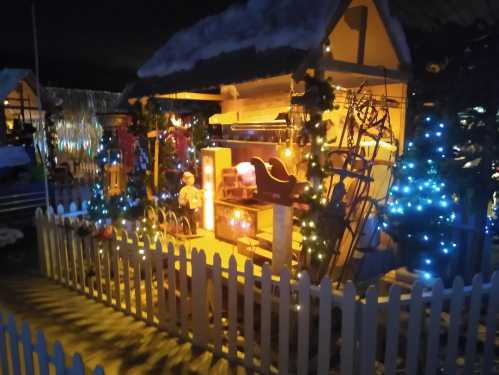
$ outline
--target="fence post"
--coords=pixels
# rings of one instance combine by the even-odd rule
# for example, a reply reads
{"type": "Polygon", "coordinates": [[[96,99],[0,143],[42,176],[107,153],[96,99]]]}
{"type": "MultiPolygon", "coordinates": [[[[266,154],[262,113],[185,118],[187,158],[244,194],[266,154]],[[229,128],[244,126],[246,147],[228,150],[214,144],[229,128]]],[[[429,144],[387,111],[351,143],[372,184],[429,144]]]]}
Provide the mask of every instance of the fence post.
{"type": "Polygon", "coordinates": [[[348,281],[345,286],[343,293],[341,304],[342,316],[342,328],[341,332],[342,342],[341,350],[340,371],[341,375],[349,375],[354,373],[354,364],[356,340],[355,333],[356,305],[356,300],[355,302],[356,292],[355,287],[351,281],[348,281]]]}
{"type": "Polygon", "coordinates": [[[206,274],[206,257],[203,249],[196,253],[195,248],[192,252],[192,314],[194,337],[194,344],[200,347],[206,347],[207,343],[208,311],[207,294],[206,285],[207,281],[206,274]]]}
{"type": "Polygon", "coordinates": [[[418,360],[420,347],[421,319],[422,321],[422,286],[420,282],[414,282],[411,295],[410,312],[409,322],[408,327],[407,342],[406,363],[406,374],[416,374],[418,371],[418,360]]]}
{"type": "Polygon", "coordinates": [[[188,293],[187,272],[187,268],[186,251],[184,246],[180,246],[179,256],[180,270],[179,268],[180,290],[180,313],[181,333],[181,337],[188,338],[188,316],[189,312],[188,305],[190,297],[188,293]]]}
{"type": "Polygon", "coordinates": [[[163,247],[162,242],[159,238],[155,244],[155,260],[156,282],[156,288],[158,304],[158,314],[159,326],[161,330],[166,330],[167,326],[166,319],[167,319],[165,302],[164,281],[163,254],[163,247]]]}
{"type": "Polygon", "coordinates": [[[261,369],[263,373],[267,374],[270,372],[271,358],[271,311],[272,307],[271,290],[272,286],[271,271],[270,265],[266,262],[262,268],[262,277],[261,281],[262,285],[261,300],[261,336],[260,334],[261,341],[260,345],[261,349],[261,369]]]}
{"type": "Polygon", "coordinates": [[[178,335],[178,329],[177,324],[178,320],[177,313],[176,288],[175,267],[175,257],[173,244],[170,241],[168,244],[167,262],[168,284],[168,313],[170,320],[169,328],[169,332],[174,335],[178,335]]]}
{"type": "Polygon", "coordinates": [[[446,373],[453,374],[457,372],[457,366],[456,362],[457,358],[460,318],[464,297],[463,293],[464,283],[462,278],[458,276],[454,279],[452,291],[452,295],[450,305],[450,319],[448,332],[447,349],[446,369],[446,373]]]}
{"type": "Polygon", "coordinates": [[[114,280],[115,307],[119,312],[121,309],[121,298],[120,275],[119,259],[120,255],[120,243],[117,239],[117,234],[115,229],[113,229],[113,234],[111,243],[112,261],[112,265],[114,280]]]}
{"type": "Polygon", "coordinates": [[[331,335],[331,319],[332,297],[331,282],[330,278],[326,276],[321,281],[319,295],[319,315],[318,338],[317,375],[326,375],[329,373],[330,357],[331,335]]]}
{"type": "Polygon", "coordinates": [[[33,360],[33,347],[31,339],[31,332],[28,324],[25,320],[22,325],[22,338],[24,366],[26,375],[34,375],[33,360]]]}
{"type": "Polygon", "coordinates": [[[220,354],[222,351],[222,328],[221,324],[222,314],[222,285],[221,262],[221,258],[219,254],[215,253],[213,257],[213,264],[211,276],[212,280],[213,290],[213,304],[212,308],[213,312],[213,327],[214,349],[215,354],[220,354]]]}
{"type": "Polygon", "coordinates": [[[9,314],[8,321],[8,325],[7,329],[9,333],[10,350],[12,363],[12,369],[14,375],[20,375],[21,373],[20,369],[20,365],[18,345],[18,337],[16,323],[13,316],[9,314]]]}
{"type": "Polygon", "coordinates": [[[254,344],[255,346],[254,337],[254,274],[252,261],[248,259],[245,261],[244,276],[244,350],[244,362],[247,367],[253,368],[254,344]]]}
{"type": "Polygon", "coordinates": [[[145,259],[143,256],[145,271],[145,294],[146,292],[147,323],[152,325],[154,322],[153,294],[153,281],[152,262],[153,254],[152,247],[154,244],[147,235],[144,241],[145,259]]]}
{"type": "Polygon", "coordinates": [[[140,247],[138,238],[137,233],[131,233],[132,240],[131,251],[130,253],[133,266],[134,278],[133,284],[134,286],[135,306],[136,312],[136,317],[141,321],[143,317],[142,315],[141,276],[140,257],[142,254],[143,249],[140,247]]]}
{"type": "Polygon", "coordinates": [[[8,362],[6,348],[6,328],[5,330],[6,325],[4,322],[4,318],[0,310],[0,362],[2,370],[2,374],[4,375],[8,375],[9,371],[8,370],[8,362]]]}
{"type": "Polygon", "coordinates": [[[65,375],[66,371],[65,360],[65,356],[64,351],[60,342],[56,340],[53,346],[53,355],[52,360],[54,364],[56,372],[56,375],[65,375]]]}
{"type": "Polygon", "coordinates": [[[49,354],[48,356],[46,341],[43,333],[39,329],[36,334],[36,349],[38,360],[38,371],[40,375],[49,375],[49,354]]]}
{"type": "Polygon", "coordinates": [[[479,322],[482,299],[481,295],[483,286],[482,281],[482,276],[478,274],[473,278],[472,285],[472,291],[469,306],[468,327],[466,337],[465,363],[464,374],[471,374],[474,366],[476,353],[477,331],[479,322]]]}
{"type": "Polygon", "coordinates": [[[229,259],[229,267],[228,290],[228,336],[228,352],[229,360],[236,360],[237,356],[237,263],[233,254],[229,259]]]}
{"type": "Polygon", "coordinates": [[[70,371],[70,375],[85,375],[85,369],[81,356],[77,353],[75,353],[72,358],[72,363],[70,371]]]}
{"type": "Polygon", "coordinates": [[[384,366],[385,366],[384,370],[386,375],[395,375],[396,371],[396,362],[398,350],[400,315],[400,286],[396,285],[391,285],[389,292],[389,298],[387,307],[386,342],[384,366]]]}
{"type": "Polygon", "coordinates": [[[121,246],[120,251],[122,255],[124,286],[125,312],[126,315],[131,315],[131,300],[130,277],[130,259],[131,249],[133,248],[133,244],[129,245],[128,234],[124,229],[121,233],[121,246]]]}
{"type": "Polygon", "coordinates": [[[310,321],[310,279],[307,272],[301,272],[298,283],[298,290],[299,296],[297,308],[298,322],[298,334],[297,369],[297,373],[303,375],[308,374],[309,354],[310,321]]]}
{"type": "Polygon", "coordinates": [[[439,345],[440,327],[440,323],[443,300],[443,283],[439,278],[434,284],[432,288],[431,309],[429,323],[427,328],[428,332],[427,345],[425,374],[430,375],[434,374],[439,366],[437,362],[439,345]]]}
{"type": "Polygon", "coordinates": [[[289,341],[290,319],[290,276],[287,268],[282,268],[280,275],[279,290],[279,334],[278,347],[279,353],[278,358],[279,362],[278,367],[279,374],[289,374],[289,341]]]}
{"type": "Polygon", "coordinates": [[[365,301],[361,306],[362,307],[361,314],[362,319],[360,337],[360,374],[375,374],[376,347],[377,348],[376,342],[377,330],[377,310],[378,304],[377,300],[378,296],[376,290],[373,286],[370,286],[366,292],[365,301]]]}

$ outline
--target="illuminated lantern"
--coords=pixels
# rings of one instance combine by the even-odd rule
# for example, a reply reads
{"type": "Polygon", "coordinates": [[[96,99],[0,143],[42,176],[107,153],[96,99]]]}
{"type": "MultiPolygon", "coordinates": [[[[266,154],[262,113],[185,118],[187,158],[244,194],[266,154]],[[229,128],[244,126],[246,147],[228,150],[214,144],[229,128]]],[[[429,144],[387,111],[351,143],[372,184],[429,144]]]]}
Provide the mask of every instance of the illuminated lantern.
{"type": "Polygon", "coordinates": [[[105,191],[106,197],[110,197],[115,195],[119,195],[124,193],[126,183],[125,178],[124,167],[122,161],[122,152],[119,150],[110,150],[108,156],[109,162],[104,166],[105,180],[105,191]]]}
{"type": "Polygon", "coordinates": [[[202,170],[203,196],[204,201],[203,208],[203,218],[204,228],[208,230],[213,230],[215,226],[214,213],[214,204],[222,178],[222,169],[231,167],[231,149],[218,147],[214,147],[212,148],[205,148],[201,150],[202,170]]]}

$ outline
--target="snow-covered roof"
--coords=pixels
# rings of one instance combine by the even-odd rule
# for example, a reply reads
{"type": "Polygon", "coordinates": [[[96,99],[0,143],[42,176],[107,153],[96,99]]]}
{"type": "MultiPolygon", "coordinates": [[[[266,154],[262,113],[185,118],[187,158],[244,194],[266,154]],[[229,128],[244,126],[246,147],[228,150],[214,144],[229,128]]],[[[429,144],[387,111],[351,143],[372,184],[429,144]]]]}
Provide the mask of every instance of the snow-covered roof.
{"type": "Polygon", "coordinates": [[[14,90],[15,90],[19,83],[23,80],[28,78],[32,80],[32,71],[25,69],[15,69],[5,68],[0,71],[0,101],[6,99],[9,94],[14,90]]]}
{"type": "Polygon", "coordinates": [[[308,50],[318,47],[324,38],[331,15],[334,14],[341,0],[249,0],[245,5],[233,5],[219,15],[207,17],[188,29],[178,32],[141,67],[138,72],[139,77],[165,76],[175,72],[191,70],[198,61],[206,60],[222,54],[249,48],[253,48],[258,52],[281,47],[288,47],[304,50],[308,50]]]}

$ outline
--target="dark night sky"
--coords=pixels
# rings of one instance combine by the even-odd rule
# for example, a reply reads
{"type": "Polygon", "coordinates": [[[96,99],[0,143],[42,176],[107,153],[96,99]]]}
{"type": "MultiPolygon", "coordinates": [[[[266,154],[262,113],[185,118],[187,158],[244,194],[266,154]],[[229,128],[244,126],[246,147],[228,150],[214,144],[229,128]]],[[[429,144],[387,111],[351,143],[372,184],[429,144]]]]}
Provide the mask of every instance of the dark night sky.
{"type": "MultiPolygon", "coordinates": [[[[100,0],[97,4],[87,1],[56,1],[46,0],[36,2],[36,6],[40,59],[40,73],[42,84],[56,86],[112,90],[120,91],[128,81],[135,79],[137,68],[177,30],[187,27],[208,15],[218,13],[237,0],[225,0],[137,1],[133,2],[100,0]]],[[[0,22],[0,67],[11,67],[34,68],[32,27],[31,29],[31,1],[8,0],[2,7],[0,22]]]]}
{"type": "MultiPolygon", "coordinates": [[[[208,15],[219,13],[231,4],[245,0],[190,0],[136,1],[132,2],[103,0],[99,2],[85,1],[65,1],[37,0],[36,4],[42,84],[54,86],[122,91],[126,83],[135,79],[138,67],[176,31],[189,26],[208,15]]],[[[437,0],[417,2],[416,7],[414,0],[392,0],[394,9],[401,15],[407,29],[412,52],[420,61],[435,52],[442,54],[444,49],[459,43],[455,29],[434,27],[446,17],[465,24],[475,17],[474,13],[491,15],[490,0],[473,0],[473,13],[469,8],[470,0],[437,0]]],[[[31,20],[31,0],[6,0],[2,7],[0,19],[0,67],[34,68],[31,20]]]]}

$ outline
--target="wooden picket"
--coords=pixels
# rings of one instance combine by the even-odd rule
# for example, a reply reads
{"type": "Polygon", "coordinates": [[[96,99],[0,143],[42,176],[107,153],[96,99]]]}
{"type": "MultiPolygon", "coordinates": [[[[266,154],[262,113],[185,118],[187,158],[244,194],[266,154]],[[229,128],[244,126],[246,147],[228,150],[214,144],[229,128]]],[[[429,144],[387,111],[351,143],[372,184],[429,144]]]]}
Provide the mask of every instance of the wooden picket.
{"type": "MultiPolygon", "coordinates": [[[[236,258],[231,255],[225,268],[219,254],[208,260],[204,251],[175,245],[160,236],[153,244],[146,236],[141,242],[136,233],[114,233],[111,240],[77,235],[77,228],[83,221],[71,218],[65,226],[63,215],[43,214],[40,210],[36,216],[40,250],[45,261],[40,263],[41,271],[47,276],[98,301],[192,342],[197,346],[211,350],[218,355],[262,373],[327,374],[333,372],[344,374],[371,374],[379,371],[379,366],[384,366],[384,373],[393,374],[403,371],[408,374],[436,374],[443,367],[447,373],[469,373],[481,366],[484,374],[493,370],[499,300],[499,273],[495,273],[488,282],[476,275],[471,286],[464,286],[462,278],[455,278],[452,289],[445,289],[441,281],[437,279],[431,287],[416,281],[410,295],[402,294],[400,286],[392,285],[387,297],[378,297],[378,291],[372,285],[363,296],[359,296],[353,283],[347,282],[341,292],[333,291],[331,280],[325,277],[319,285],[311,285],[309,275],[304,272],[294,281],[286,268],[277,276],[272,276],[269,264],[262,265],[258,277],[252,261],[245,261],[244,271],[239,271],[236,258]],[[486,332],[484,340],[477,337],[478,331],[486,332]],[[407,316],[407,323],[402,323],[402,316],[407,316]],[[465,349],[457,344],[465,341],[465,349]]],[[[0,359],[4,358],[12,342],[2,341],[2,323],[0,319],[0,359]]],[[[74,368],[81,368],[81,358],[74,356],[74,368]]],[[[34,365],[28,358],[23,360],[23,369],[34,365]]],[[[19,354],[13,353],[13,363],[19,363],[19,354]]],[[[71,204],[71,211],[78,208],[71,204]]]]}
{"type": "Polygon", "coordinates": [[[360,374],[375,374],[376,344],[377,322],[377,293],[374,287],[371,286],[367,291],[366,296],[366,303],[362,306],[361,323],[362,324],[360,339],[360,374]]]}
{"type": "Polygon", "coordinates": [[[228,290],[228,355],[230,360],[236,360],[237,356],[237,266],[235,257],[231,256],[229,260],[228,290]]]}
{"type": "Polygon", "coordinates": [[[166,305],[164,287],[163,251],[162,242],[158,239],[155,244],[154,259],[155,263],[156,285],[156,296],[158,303],[158,317],[159,325],[160,329],[166,330],[167,326],[166,317],[166,305]]]}
{"type": "Polygon", "coordinates": [[[472,281],[472,292],[469,307],[468,327],[466,336],[465,365],[464,373],[468,374],[472,372],[476,354],[477,332],[478,328],[482,298],[481,294],[482,290],[482,279],[481,275],[475,275],[472,281]]]}
{"type": "Polygon", "coordinates": [[[247,368],[253,368],[254,345],[254,274],[253,265],[250,260],[246,260],[245,264],[244,279],[244,315],[243,313],[244,321],[244,362],[247,368]]]}
{"type": "MultiPolygon", "coordinates": [[[[32,338],[31,331],[27,322],[23,321],[21,332],[18,332],[16,323],[13,316],[9,314],[6,322],[0,311],[0,365],[1,373],[5,375],[9,374],[18,375],[22,374],[29,375],[39,374],[42,375],[49,375],[51,364],[55,369],[55,375],[62,375],[68,374],[75,375],[86,375],[85,367],[80,355],[77,353],[73,354],[71,366],[66,365],[64,350],[60,342],[56,341],[53,346],[51,355],[48,353],[45,336],[41,331],[37,331],[35,343],[33,343],[32,338]],[[9,350],[7,351],[5,342],[9,342],[9,350]]],[[[96,375],[104,375],[104,370],[98,365],[91,374],[96,375]]]]}
{"type": "Polygon", "coordinates": [[[289,271],[285,268],[280,272],[279,295],[279,338],[278,342],[279,358],[279,362],[278,366],[280,374],[289,374],[289,354],[290,336],[289,332],[290,328],[290,278],[289,271]]]}
{"type": "Polygon", "coordinates": [[[219,254],[215,254],[213,261],[213,267],[211,275],[212,279],[212,293],[213,297],[212,308],[213,332],[214,352],[218,355],[222,353],[222,286],[222,282],[221,259],[219,254]]]}
{"type": "Polygon", "coordinates": [[[396,371],[396,362],[398,350],[399,336],[400,299],[400,287],[397,285],[391,285],[389,293],[389,301],[387,314],[386,335],[386,346],[384,362],[385,366],[385,374],[390,375],[395,375],[396,371]]]}
{"type": "Polygon", "coordinates": [[[270,372],[271,358],[271,309],[272,305],[271,294],[271,270],[269,264],[265,263],[262,270],[262,276],[261,283],[262,281],[261,304],[261,340],[260,344],[261,350],[261,369],[266,374],[270,372]]]}

